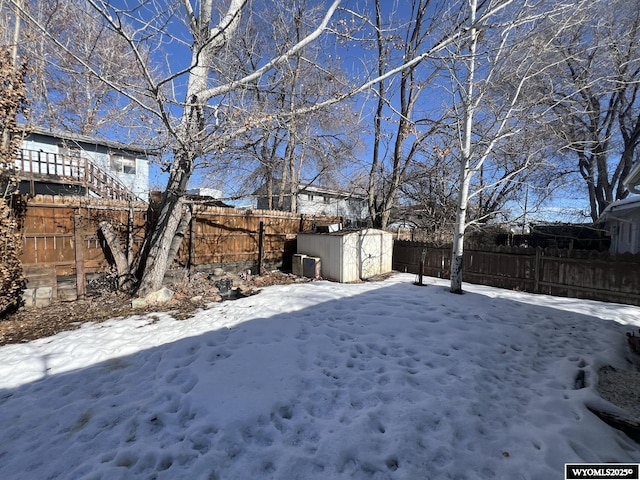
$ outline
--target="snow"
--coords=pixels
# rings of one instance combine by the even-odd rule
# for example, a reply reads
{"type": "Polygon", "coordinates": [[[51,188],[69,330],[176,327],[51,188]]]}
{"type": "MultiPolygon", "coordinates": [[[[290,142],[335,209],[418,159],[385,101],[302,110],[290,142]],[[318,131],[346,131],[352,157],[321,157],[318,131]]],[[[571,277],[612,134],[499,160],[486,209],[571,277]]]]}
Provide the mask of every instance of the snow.
{"type": "Polygon", "coordinates": [[[528,294],[466,284],[464,296],[450,294],[444,281],[427,277],[428,287],[414,286],[414,275],[397,274],[385,281],[349,285],[325,282],[266,287],[259,295],[213,305],[182,322],[162,313],[83,325],[79,330],[0,349],[0,479],[445,479],[560,479],[566,462],[640,462],[640,446],[593,415],[586,405],[617,408],[599,397],[595,387],[600,366],[629,367],[624,333],[640,325],[640,307],[528,294]],[[576,389],[575,379],[580,369],[586,372],[586,388],[576,389]]]}

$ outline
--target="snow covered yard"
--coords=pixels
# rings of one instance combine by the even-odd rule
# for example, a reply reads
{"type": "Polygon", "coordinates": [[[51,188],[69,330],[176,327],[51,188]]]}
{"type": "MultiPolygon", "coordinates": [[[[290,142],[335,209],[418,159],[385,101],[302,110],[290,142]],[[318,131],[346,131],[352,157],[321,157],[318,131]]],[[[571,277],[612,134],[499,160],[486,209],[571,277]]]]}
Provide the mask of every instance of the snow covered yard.
{"type": "Polygon", "coordinates": [[[531,295],[468,284],[463,296],[449,294],[446,281],[428,278],[426,288],[413,286],[414,275],[398,274],[383,282],[347,285],[325,282],[267,287],[259,295],[215,305],[188,320],[178,321],[165,314],[106,321],[25,344],[0,346],[0,478],[7,479],[364,479],[561,479],[565,462],[640,462],[640,445],[596,418],[585,405],[598,405],[615,410],[594,391],[600,366],[628,367],[624,333],[640,323],[640,307],[531,295]],[[578,371],[585,370],[586,388],[574,388],[578,371]]]}

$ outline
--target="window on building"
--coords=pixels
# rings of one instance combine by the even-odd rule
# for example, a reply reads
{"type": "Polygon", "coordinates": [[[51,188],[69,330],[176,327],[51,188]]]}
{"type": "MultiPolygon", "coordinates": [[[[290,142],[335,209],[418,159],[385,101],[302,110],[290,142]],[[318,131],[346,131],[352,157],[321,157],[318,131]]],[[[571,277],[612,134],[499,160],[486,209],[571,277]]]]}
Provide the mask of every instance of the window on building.
{"type": "Polygon", "coordinates": [[[323,199],[323,200],[325,204],[329,204],[330,202],[330,198],[328,196],[324,196],[323,199]]]}
{"type": "Polygon", "coordinates": [[[307,194],[307,198],[309,201],[313,201],[314,199],[314,195],[312,194],[307,194]]]}
{"type": "Polygon", "coordinates": [[[111,154],[110,159],[111,169],[117,173],[132,174],[136,174],[136,161],[134,157],[128,156],[121,154],[111,154]]]}

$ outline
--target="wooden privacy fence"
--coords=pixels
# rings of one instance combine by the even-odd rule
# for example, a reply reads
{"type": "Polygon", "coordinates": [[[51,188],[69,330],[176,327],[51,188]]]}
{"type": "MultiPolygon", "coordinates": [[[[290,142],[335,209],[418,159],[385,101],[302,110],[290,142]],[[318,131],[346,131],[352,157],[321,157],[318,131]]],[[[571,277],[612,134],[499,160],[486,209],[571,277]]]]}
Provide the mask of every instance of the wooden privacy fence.
{"type": "MultiPolygon", "coordinates": [[[[543,294],[640,305],[640,255],[611,255],[607,252],[511,247],[497,247],[480,250],[468,249],[464,252],[463,265],[463,280],[467,282],[543,294]]],[[[396,241],[394,245],[393,269],[417,274],[422,254],[424,250],[424,275],[443,278],[449,278],[452,248],[432,247],[418,242],[396,241]]]]}
{"type": "Polygon", "coordinates": [[[97,229],[101,221],[110,221],[121,235],[122,244],[129,254],[133,254],[143,238],[148,206],[143,202],[127,202],[79,197],[37,195],[27,199],[19,217],[23,243],[20,258],[27,283],[25,294],[25,306],[46,305],[53,299],[72,300],[85,294],[88,280],[97,274],[109,271],[110,257],[104,241],[97,229]]]}
{"type": "Polygon", "coordinates": [[[191,224],[176,258],[176,262],[181,266],[191,269],[206,271],[219,266],[232,270],[252,269],[253,273],[261,273],[262,269],[279,267],[290,268],[292,257],[296,249],[296,237],[298,232],[308,230],[318,223],[334,223],[339,221],[338,217],[317,216],[294,214],[286,212],[258,210],[241,210],[219,207],[202,206],[194,204],[191,224]]]}
{"type": "MultiPolygon", "coordinates": [[[[52,299],[72,300],[85,294],[87,288],[109,270],[112,263],[109,251],[99,231],[99,222],[109,221],[118,233],[120,241],[128,255],[132,256],[141,245],[150,212],[148,204],[141,202],[128,202],[79,197],[49,196],[39,195],[27,199],[20,218],[23,241],[21,259],[27,284],[24,301],[27,306],[48,304],[52,299]]],[[[173,265],[194,270],[208,271],[219,266],[230,270],[251,269],[256,273],[263,268],[287,267],[295,250],[295,240],[297,232],[311,228],[314,223],[336,222],[336,217],[319,217],[280,212],[203,206],[194,204],[192,220],[173,265]]]]}

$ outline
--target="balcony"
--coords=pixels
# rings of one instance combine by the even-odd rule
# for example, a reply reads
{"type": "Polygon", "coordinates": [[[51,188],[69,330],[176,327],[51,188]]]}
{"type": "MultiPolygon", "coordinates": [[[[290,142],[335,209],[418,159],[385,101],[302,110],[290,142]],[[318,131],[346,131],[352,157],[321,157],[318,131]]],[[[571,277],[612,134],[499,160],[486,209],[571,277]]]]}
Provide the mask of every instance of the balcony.
{"type": "Polygon", "coordinates": [[[34,194],[34,186],[36,182],[77,187],[87,195],[92,194],[101,198],[125,201],[140,201],[140,199],[115,177],[97,166],[88,159],[81,156],[69,156],[37,150],[21,149],[18,154],[15,164],[17,177],[22,181],[30,182],[30,192],[34,194]]]}

